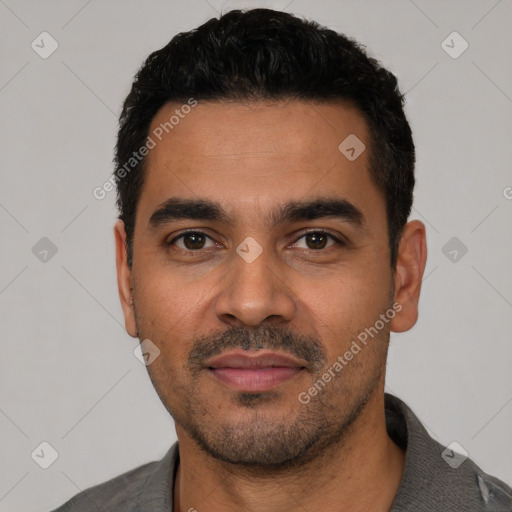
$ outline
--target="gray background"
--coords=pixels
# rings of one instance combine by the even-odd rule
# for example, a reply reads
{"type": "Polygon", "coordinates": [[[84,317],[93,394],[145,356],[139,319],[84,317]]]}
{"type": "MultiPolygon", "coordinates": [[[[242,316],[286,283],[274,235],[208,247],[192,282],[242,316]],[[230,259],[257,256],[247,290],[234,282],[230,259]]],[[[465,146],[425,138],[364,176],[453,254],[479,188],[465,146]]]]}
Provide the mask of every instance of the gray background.
{"type": "MultiPolygon", "coordinates": [[[[388,390],[405,400],[422,419],[433,437],[446,445],[456,440],[484,470],[512,483],[512,334],[512,199],[512,166],[511,1],[314,1],[224,2],[220,0],[156,1],[44,1],[0,0],[1,65],[0,70],[1,135],[2,139],[0,205],[0,301],[2,340],[0,367],[0,511],[48,511],[83,489],[148,461],[161,458],[175,438],[173,423],[154,392],[144,366],[132,355],[137,343],[125,333],[115,277],[113,227],[116,213],[113,192],[100,202],[91,193],[109,177],[119,112],[133,76],[147,54],[165,44],[176,32],[188,30],[235,6],[268,6],[303,15],[360,40],[397,75],[407,98],[407,112],[417,144],[417,184],[413,215],[427,225],[429,253],[417,325],[407,333],[392,335],[387,382],[388,390]],[[455,30],[470,44],[458,58],[451,58],[440,44],[455,30]],[[43,59],[30,46],[46,30],[60,45],[49,58],[43,59]],[[54,463],[46,470],[38,466],[50,451],[31,453],[45,440],[59,453],[54,463]],[[56,255],[40,253],[32,248],[45,236],[57,247],[56,255]],[[464,256],[457,246],[457,262],[444,246],[454,236],[469,249],[464,256]]],[[[452,52],[461,50],[461,39],[447,39],[452,52]]]]}

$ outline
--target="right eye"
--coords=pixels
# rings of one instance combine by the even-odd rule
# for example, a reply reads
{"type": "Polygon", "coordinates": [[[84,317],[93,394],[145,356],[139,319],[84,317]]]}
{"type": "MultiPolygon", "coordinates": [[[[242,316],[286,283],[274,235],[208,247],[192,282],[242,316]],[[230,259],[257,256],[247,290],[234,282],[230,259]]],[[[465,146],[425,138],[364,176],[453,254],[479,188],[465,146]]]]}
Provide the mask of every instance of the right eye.
{"type": "Polygon", "coordinates": [[[166,247],[170,247],[176,244],[177,241],[183,242],[181,247],[178,243],[177,246],[180,250],[190,252],[196,252],[200,250],[205,249],[204,244],[208,238],[210,240],[216,245],[217,245],[211,237],[200,231],[187,231],[175,237],[170,241],[165,243],[166,247]]]}

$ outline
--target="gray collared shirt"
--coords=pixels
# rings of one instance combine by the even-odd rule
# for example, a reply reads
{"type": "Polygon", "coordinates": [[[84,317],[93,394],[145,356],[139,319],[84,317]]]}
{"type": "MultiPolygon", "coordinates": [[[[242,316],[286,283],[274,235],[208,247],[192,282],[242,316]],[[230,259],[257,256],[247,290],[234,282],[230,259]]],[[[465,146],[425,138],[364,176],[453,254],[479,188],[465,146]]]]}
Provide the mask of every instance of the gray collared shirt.
{"type": "MultiPolygon", "coordinates": [[[[405,403],[390,394],[385,394],[387,430],[391,438],[406,451],[405,466],[399,488],[390,512],[512,512],[512,489],[502,481],[486,474],[468,458],[463,460],[454,452],[441,445],[430,436],[419,420],[405,403]]],[[[173,512],[173,482],[179,459],[178,443],[174,443],[162,460],[148,463],[101,484],[83,491],[53,512],[173,512]]]]}

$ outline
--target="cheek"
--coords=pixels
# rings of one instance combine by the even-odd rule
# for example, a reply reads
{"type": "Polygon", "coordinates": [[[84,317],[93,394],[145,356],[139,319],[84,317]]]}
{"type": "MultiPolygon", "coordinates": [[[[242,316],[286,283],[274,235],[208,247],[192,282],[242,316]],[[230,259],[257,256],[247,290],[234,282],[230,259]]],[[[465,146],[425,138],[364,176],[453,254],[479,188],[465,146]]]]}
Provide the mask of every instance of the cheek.
{"type": "Polygon", "coordinates": [[[313,313],[313,317],[331,358],[335,358],[346,350],[361,331],[374,325],[379,318],[390,306],[389,297],[391,282],[391,276],[383,272],[379,265],[370,265],[364,266],[358,266],[332,276],[322,284],[317,284],[316,293],[309,292],[306,305],[313,313]]]}
{"type": "Polygon", "coordinates": [[[143,279],[135,281],[141,284],[135,287],[134,294],[138,304],[138,308],[141,312],[145,322],[151,322],[151,326],[169,328],[183,320],[186,320],[189,315],[193,314],[193,310],[201,296],[201,290],[197,287],[184,286],[176,272],[172,271],[161,272],[155,270],[151,272],[142,271],[143,279]]]}
{"type": "Polygon", "coordinates": [[[200,326],[197,321],[197,312],[201,305],[201,297],[203,292],[196,287],[189,287],[181,285],[173,278],[168,276],[155,278],[145,273],[145,282],[134,289],[139,335],[141,339],[147,338],[157,345],[161,353],[160,363],[163,359],[178,370],[184,366],[189,349],[188,344],[200,326]]]}

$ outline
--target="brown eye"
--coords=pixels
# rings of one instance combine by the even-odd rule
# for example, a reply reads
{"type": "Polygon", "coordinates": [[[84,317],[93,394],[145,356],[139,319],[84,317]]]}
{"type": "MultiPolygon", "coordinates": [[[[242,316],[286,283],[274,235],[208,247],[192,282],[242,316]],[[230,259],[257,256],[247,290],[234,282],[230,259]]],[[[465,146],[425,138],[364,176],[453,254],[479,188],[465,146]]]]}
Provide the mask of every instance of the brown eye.
{"type": "Polygon", "coordinates": [[[311,244],[310,248],[317,249],[322,249],[326,246],[328,237],[324,234],[318,233],[312,233],[307,235],[306,236],[306,240],[311,244]]]}
{"type": "MultiPolygon", "coordinates": [[[[301,236],[298,240],[304,239],[306,243],[305,249],[314,250],[321,250],[330,247],[335,244],[344,245],[341,241],[329,233],[322,231],[311,231],[301,236]],[[328,244],[329,238],[334,242],[328,246],[328,244]]],[[[297,242],[293,245],[296,246],[297,242]]]]}
{"type": "Polygon", "coordinates": [[[177,244],[178,248],[183,250],[190,251],[195,251],[200,250],[205,248],[205,244],[207,239],[213,241],[208,235],[199,231],[188,231],[190,232],[183,233],[167,243],[168,246],[172,246],[178,241],[182,241],[182,246],[177,244]]]}

